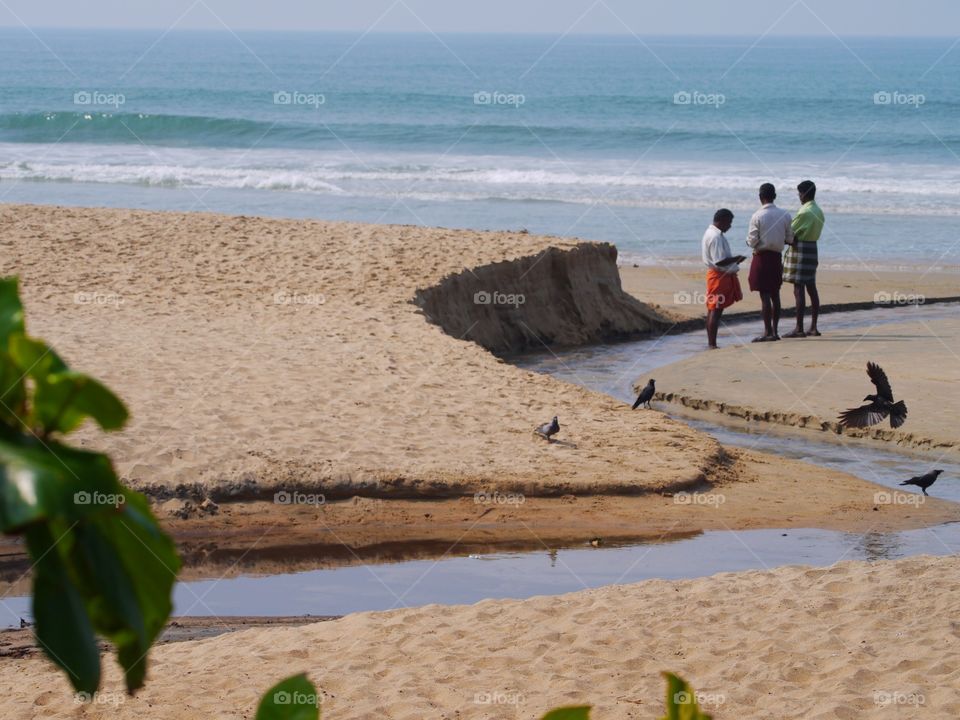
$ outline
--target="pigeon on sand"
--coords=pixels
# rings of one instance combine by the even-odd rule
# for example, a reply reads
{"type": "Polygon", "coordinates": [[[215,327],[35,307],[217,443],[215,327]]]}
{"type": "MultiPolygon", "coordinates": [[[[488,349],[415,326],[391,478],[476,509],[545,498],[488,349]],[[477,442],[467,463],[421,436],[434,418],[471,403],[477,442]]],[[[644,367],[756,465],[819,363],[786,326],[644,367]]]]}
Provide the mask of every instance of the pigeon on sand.
{"type": "Polygon", "coordinates": [[[551,422],[543,424],[536,428],[535,432],[542,437],[550,441],[552,436],[558,433],[560,429],[560,427],[557,416],[554,416],[551,422]]]}

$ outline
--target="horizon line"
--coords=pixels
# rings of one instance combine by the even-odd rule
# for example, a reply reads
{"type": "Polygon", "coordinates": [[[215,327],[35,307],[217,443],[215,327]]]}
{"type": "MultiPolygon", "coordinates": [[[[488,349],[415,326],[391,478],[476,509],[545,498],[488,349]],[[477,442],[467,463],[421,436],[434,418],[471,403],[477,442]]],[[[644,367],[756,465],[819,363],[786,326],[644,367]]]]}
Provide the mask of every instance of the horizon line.
{"type": "MultiPolygon", "coordinates": [[[[324,29],[274,28],[268,29],[244,27],[189,27],[169,29],[157,26],[87,26],[27,25],[22,24],[8,25],[0,24],[0,31],[15,30],[29,32],[41,30],[67,31],[162,32],[168,34],[180,32],[201,32],[229,34],[235,32],[273,34],[285,33],[300,34],[328,33],[334,34],[399,35],[423,36],[442,35],[497,36],[587,37],[650,38],[705,38],[756,39],[756,33],[691,33],[659,32],[642,34],[628,31],[574,32],[522,30],[488,31],[450,30],[427,31],[423,30],[369,30],[361,28],[345,29],[324,29]]],[[[795,38],[800,39],[821,38],[896,39],[956,39],[956,33],[932,34],[858,33],[837,34],[825,32],[795,33],[785,33],[769,32],[764,38],[795,38]]]]}

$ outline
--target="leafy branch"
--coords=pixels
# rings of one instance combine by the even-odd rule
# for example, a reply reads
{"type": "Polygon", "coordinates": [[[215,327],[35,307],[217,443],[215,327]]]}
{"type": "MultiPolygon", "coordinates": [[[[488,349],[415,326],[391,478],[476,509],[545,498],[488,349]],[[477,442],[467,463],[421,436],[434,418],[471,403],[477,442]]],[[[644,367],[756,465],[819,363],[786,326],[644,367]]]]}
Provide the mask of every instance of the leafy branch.
{"type": "Polygon", "coordinates": [[[33,610],[37,642],[52,661],[65,671],[76,692],[93,693],[100,686],[101,672],[97,634],[114,644],[129,693],[144,685],[148,651],[165,624],[172,610],[171,593],[180,564],[172,540],[161,531],[144,497],[121,485],[108,456],[68,446],[59,439],[92,418],[103,430],[120,430],[129,418],[125,405],[108,389],[90,376],[71,370],[49,345],[27,335],[17,279],[0,278],[0,532],[23,536],[33,564],[33,610]]]}

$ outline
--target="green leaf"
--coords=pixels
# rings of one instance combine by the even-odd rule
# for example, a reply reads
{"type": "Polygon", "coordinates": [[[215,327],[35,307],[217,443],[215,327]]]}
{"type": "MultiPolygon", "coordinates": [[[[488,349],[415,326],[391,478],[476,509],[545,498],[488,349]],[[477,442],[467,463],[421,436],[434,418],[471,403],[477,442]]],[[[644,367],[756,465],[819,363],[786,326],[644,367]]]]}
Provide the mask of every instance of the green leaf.
{"type": "Polygon", "coordinates": [[[142,686],[146,670],[146,659],[150,647],[162,631],[172,611],[171,595],[180,564],[173,541],[162,532],[149,510],[146,498],[127,490],[123,512],[96,516],[97,533],[86,547],[86,553],[97,553],[97,570],[93,579],[99,588],[115,587],[109,594],[103,590],[100,594],[106,613],[91,614],[96,629],[110,639],[117,648],[119,660],[126,673],[127,688],[131,691],[142,686]]]}
{"type": "Polygon", "coordinates": [[[148,651],[163,628],[172,610],[171,593],[180,566],[173,541],[161,530],[144,497],[121,486],[108,456],[76,449],[49,439],[50,432],[70,432],[90,416],[105,430],[121,428],[129,416],[122,402],[103,385],[87,376],[70,370],[59,356],[42,341],[26,337],[16,279],[0,280],[0,532],[24,534],[34,566],[34,612],[37,641],[52,661],[63,669],[78,692],[95,693],[100,681],[100,661],[96,635],[104,635],[115,647],[130,693],[144,684],[148,651]]]}
{"type": "Polygon", "coordinates": [[[14,429],[20,430],[23,426],[23,419],[27,415],[26,407],[26,386],[24,380],[24,373],[4,349],[0,349],[0,422],[14,429]]]}
{"type": "Polygon", "coordinates": [[[695,692],[687,682],[676,675],[668,672],[662,672],[663,677],[667,680],[666,702],[667,708],[667,715],[661,720],[712,720],[712,716],[699,710],[695,692]]]}
{"type": "Polygon", "coordinates": [[[25,324],[23,307],[19,295],[19,280],[15,277],[0,278],[0,347],[6,347],[9,338],[12,334],[25,332],[25,324]]]}
{"type": "Polygon", "coordinates": [[[255,720],[318,720],[320,716],[320,702],[314,685],[308,680],[303,673],[286,679],[272,687],[262,698],[258,707],[255,720]]]}
{"type": "Polygon", "coordinates": [[[123,426],[128,418],[128,412],[122,401],[102,384],[87,375],[70,370],[61,358],[47,345],[41,341],[21,335],[15,335],[10,338],[10,354],[16,364],[35,381],[35,388],[31,415],[27,422],[44,433],[57,432],[67,433],[79,426],[87,416],[91,417],[105,430],[117,429],[123,426]]]}
{"type": "Polygon", "coordinates": [[[0,430],[0,530],[7,533],[16,532],[33,523],[54,518],[76,520],[97,510],[123,495],[124,491],[117,478],[108,457],[102,454],[80,450],[51,441],[44,443],[32,436],[14,433],[0,430]]]}
{"type": "MultiPolygon", "coordinates": [[[[79,450],[52,442],[44,444],[31,436],[0,436],[0,530],[56,533],[59,542],[42,548],[49,563],[59,560],[41,580],[36,593],[51,617],[64,616],[77,631],[65,637],[66,649],[53,649],[59,655],[78,648],[83,625],[74,619],[80,612],[85,623],[114,643],[130,691],[143,685],[148,651],[172,612],[171,593],[180,564],[172,540],[161,531],[144,497],[121,486],[106,455],[79,450]],[[41,596],[40,589],[55,587],[41,596]]],[[[64,658],[62,664],[79,690],[88,691],[89,673],[68,669],[74,665],[64,658]]],[[[63,628],[48,619],[42,626],[57,628],[41,639],[51,647],[63,628]]]]}
{"type": "Polygon", "coordinates": [[[168,620],[172,607],[170,598],[179,563],[172,540],[162,532],[149,512],[144,497],[128,491],[120,508],[106,507],[72,522],[56,520],[50,522],[50,528],[60,528],[51,533],[44,524],[38,523],[27,530],[28,537],[41,538],[31,545],[31,556],[43,558],[35,589],[35,609],[39,637],[56,663],[64,667],[78,691],[94,692],[99,676],[99,658],[93,631],[104,636],[116,647],[119,661],[125,672],[127,690],[132,692],[144,684],[148,651],[168,620]],[[88,664],[91,652],[97,671],[91,674],[88,664]]]}
{"type": "Polygon", "coordinates": [[[76,692],[94,693],[99,686],[100,674],[100,658],[93,629],[85,609],[83,600],[72,582],[56,548],[63,535],[55,538],[44,525],[38,525],[27,532],[27,542],[31,556],[37,559],[33,568],[33,612],[35,623],[34,629],[37,642],[51,660],[65,671],[76,692]]]}
{"type": "Polygon", "coordinates": [[[543,716],[542,720],[589,720],[591,706],[570,706],[554,709],[543,716]]]}
{"type": "Polygon", "coordinates": [[[36,411],[42,428],[47,432],[56,431],[66,433],[80,426],[86,417],[90,417],[98,423],[103,430],[113,430],[122,428],[128,419],[128,411],[120,399],[95,379],[75,371],[67,371],[49,376],[47,385],[41,390],[39,385],[34,399],[36,411]]]}

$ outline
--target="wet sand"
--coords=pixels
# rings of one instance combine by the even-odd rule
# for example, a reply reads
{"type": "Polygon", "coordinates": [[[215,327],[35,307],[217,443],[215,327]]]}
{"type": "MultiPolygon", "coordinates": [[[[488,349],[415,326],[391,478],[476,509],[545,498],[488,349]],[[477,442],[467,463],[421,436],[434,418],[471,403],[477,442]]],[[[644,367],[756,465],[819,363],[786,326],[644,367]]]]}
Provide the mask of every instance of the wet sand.
{"type": "Polygon", "coordinates": [[[773,423],[831,435],[841,432],[836,416],[843,409],[860,406],[865,396],[875,391],[865,371],[868,360],[879,363],[886,373],[896,398],[905,400],[909,412],[906,424],[894,430],[887,421],[866,429],[842,429],[842,435],[880,441],[911,450],[926,451],[926,461],[918,461],[921,468],[947,455],[956,459],[960,445],[956,432],[960,402],[960,320],[949,319],[910,321],[910,308],[903,309],[904,322],[867,327],[856,331],[831,331],[829,317],[823,318],[821,337],[722,348],[713,354],[693,357],[658,370],[658,389],[662,389],[661,399],[688,408],[759,423],[773,423]]]}

